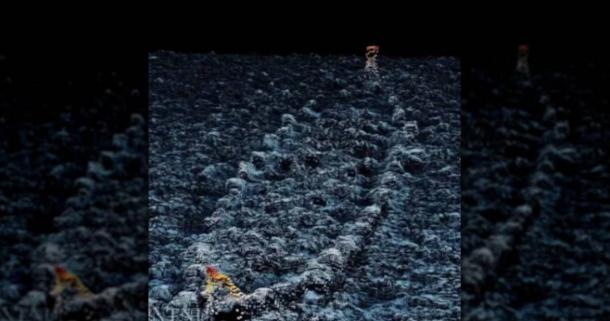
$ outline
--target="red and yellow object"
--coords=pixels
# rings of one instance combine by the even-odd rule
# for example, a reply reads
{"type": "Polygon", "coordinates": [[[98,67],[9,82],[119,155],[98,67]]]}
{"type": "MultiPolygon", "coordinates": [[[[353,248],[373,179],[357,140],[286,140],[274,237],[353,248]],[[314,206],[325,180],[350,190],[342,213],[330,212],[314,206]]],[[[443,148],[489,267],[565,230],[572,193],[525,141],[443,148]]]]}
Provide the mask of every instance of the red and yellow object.
{"type": "Polygon", "coordinates": [[[51,292],[52,295],[56,295],[60,294],[65,290],[70,288],[76,291],[77,295],[81,297],[87,297],[92,295],[92,293],[82,282],[76,275],[68,271],[64,268],[60,266],[56,266],[54,270],[55,274],[55,284],[53,289],[51,292]]]}
{"type": "Polygon", "coordinates": [[[366,57],[368,58],[374,56],[376,56],[379,52],[379,46],[375,45],[370,45],[366,47],[366,57]]]}
{"type": "Polygon", "coordinates": [[[229,291],[230,295],[236,297],[240,297],[243,295],[239,288],[234,284],[228,276],[222,273],[215,268],[211,266],[206,266],[207,277],[206,282],[206,288],[205,292],[209,294],[213,293],[216,286],[221,286],[226,287],[229,291]]]}
{"type": "Polygon", "coordinates": [[[366,52],[365,56],[366,58],[365,71],[370,74],[378,75],[378,68],[376,60],[379,53],[379,46],[375,45],[370,45],[366,47],[366,52]]]}

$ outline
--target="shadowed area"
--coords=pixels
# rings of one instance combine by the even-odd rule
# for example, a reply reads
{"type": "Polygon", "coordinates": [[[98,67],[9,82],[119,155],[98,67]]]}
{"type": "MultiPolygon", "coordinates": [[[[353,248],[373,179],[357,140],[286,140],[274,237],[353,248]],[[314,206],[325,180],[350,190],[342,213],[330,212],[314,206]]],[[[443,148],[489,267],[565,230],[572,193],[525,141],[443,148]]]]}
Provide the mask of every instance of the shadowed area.
{"type": "MultiPolygon", "coordinates": [[[[610,117],[608,111],[608,64],[570,56],[560,64],[541,67],[532,62],[531,78],[500,73],[489,68],[474,68],[465,72],[463,127],[462,234],[462,288],[463,316],[465,320],[604,320],[610,317],[609,275],[610,219],[608,149],[610,117]]],[[[569,56],[559,55],[549,59],[553,61],[569,56]]],[[[543,62],[544,56],[538,55],[538,62],[543,62]]]]}
{"type": "Polygon", "coordinates": [[[145,68],[138,68],[138,62],[145,58],[126,55],[113,58],[102,53],[95,54],[80,52],[54,51],[53,52],[5,53],[0,56],[0,263],[0,320],[24,318],[30,320],[146,320],[147,253],[146,162],[146,128],[145,68]]]}

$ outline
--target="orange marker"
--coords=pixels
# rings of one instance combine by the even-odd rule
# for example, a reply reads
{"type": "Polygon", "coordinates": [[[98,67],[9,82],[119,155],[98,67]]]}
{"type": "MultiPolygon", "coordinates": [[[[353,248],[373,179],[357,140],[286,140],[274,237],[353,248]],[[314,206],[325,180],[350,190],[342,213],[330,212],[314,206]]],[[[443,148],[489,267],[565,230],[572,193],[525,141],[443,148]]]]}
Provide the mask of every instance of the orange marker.
{"type": "Polygon", "coordinates": [[[365,56],[367,60],[366,59],[365,71],[370,74],[372,74],[376,76],[378,75],[378,68],[376,60],[377,56],[379,53],[379,46],[375,45],[370,45],[366,47],[366,52],[365,56]]]}
{"type": "Polygon", "coordinates": [[[215,267],[211,266],[206,266],[207,279],[206,282],[206,292],[210,294],[214,291],[215,285],[220,285],[226,287],[229,291],[230,295],[235,297],[239,297],[243,295],[240,290],[231,280],[228,276],[218,271],[215,267]]]}
{"type": "Polygon", "coordinates": [[[82,282],[76,275],[68,271],[64,268],[60,266],[55,266],[54,270],[55,274],[55,284],[51,294],[55,295],[59,294],[69,287],[75,290],[79,296],[83,296],[83,297],[92,295],[92,293],[82,282]]]}

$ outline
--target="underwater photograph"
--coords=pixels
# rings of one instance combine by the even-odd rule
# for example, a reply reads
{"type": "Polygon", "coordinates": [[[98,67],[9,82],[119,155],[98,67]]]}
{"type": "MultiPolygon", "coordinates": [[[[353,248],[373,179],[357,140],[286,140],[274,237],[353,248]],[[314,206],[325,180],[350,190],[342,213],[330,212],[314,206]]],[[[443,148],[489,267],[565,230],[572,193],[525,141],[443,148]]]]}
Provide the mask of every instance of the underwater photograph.
{"type": "Polygon", "coordinates": [[[362,55],[327,55],[309,54],[253,55],[156,51],[149,53],[149,320],[460,320],[460,60],[454,57],[407,57],[383,56],[383,48],[372,45],[362,48],[362,55]]]}

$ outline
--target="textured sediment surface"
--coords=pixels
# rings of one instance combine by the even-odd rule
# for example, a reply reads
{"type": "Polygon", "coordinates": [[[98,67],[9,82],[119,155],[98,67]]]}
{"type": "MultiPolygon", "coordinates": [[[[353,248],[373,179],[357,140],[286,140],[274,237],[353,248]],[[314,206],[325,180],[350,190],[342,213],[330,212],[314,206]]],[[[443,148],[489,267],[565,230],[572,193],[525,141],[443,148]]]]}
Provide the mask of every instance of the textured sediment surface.
{"type": "Polygon", "coordinates": [[[150,252],[149,302],[154,311],[151,320],[179,307],[203,310],[203,319],[304,320],[458,320],[460,279],[459,100],[459,63],[453,58],[385,59],[380,62],[381,77],[369,79],[362,73],[363,61],[359,57],[188,55],[161,52],[150,55],[150,252]],[[205,278],[205,265],[214,265],[229,275],[245,295],[236,301],[220,294],[206,300],[199,298],[205,278]]]}
{"type": "Polygon", "coordinates": [[[106,71],[82,70],[55,74],[43,67],[31,75],[22,71],[23,65],[14,62],[12,55],[0,59],[0,262],[0,320],[146,320],[147,255],[146,198],[142,196],[146,188],[146,138],[145,99],[133,84],[126,84],[123,76],[106,71]],[[95,294],[87,300],[65,298],[61,307],[49,293],[54,285],[54,265],[59,265],[75,274],[95,294]]]}
{"type": "Polygon", "coordinates": [[[529,80],[516,78],[505,79],[477,70],[468,73],[472,78],[466,82],[463,121],[463,174],[462,193],[463,315],[465,320],[605,320],[610,318],[610,260],[610,217],[608,155],[608,142],[610,138],[607,90],[595,86],[606,82],[607,74],[599,69],[589,69],[582,64],[554,73],[539,73],[529,80]]]}

